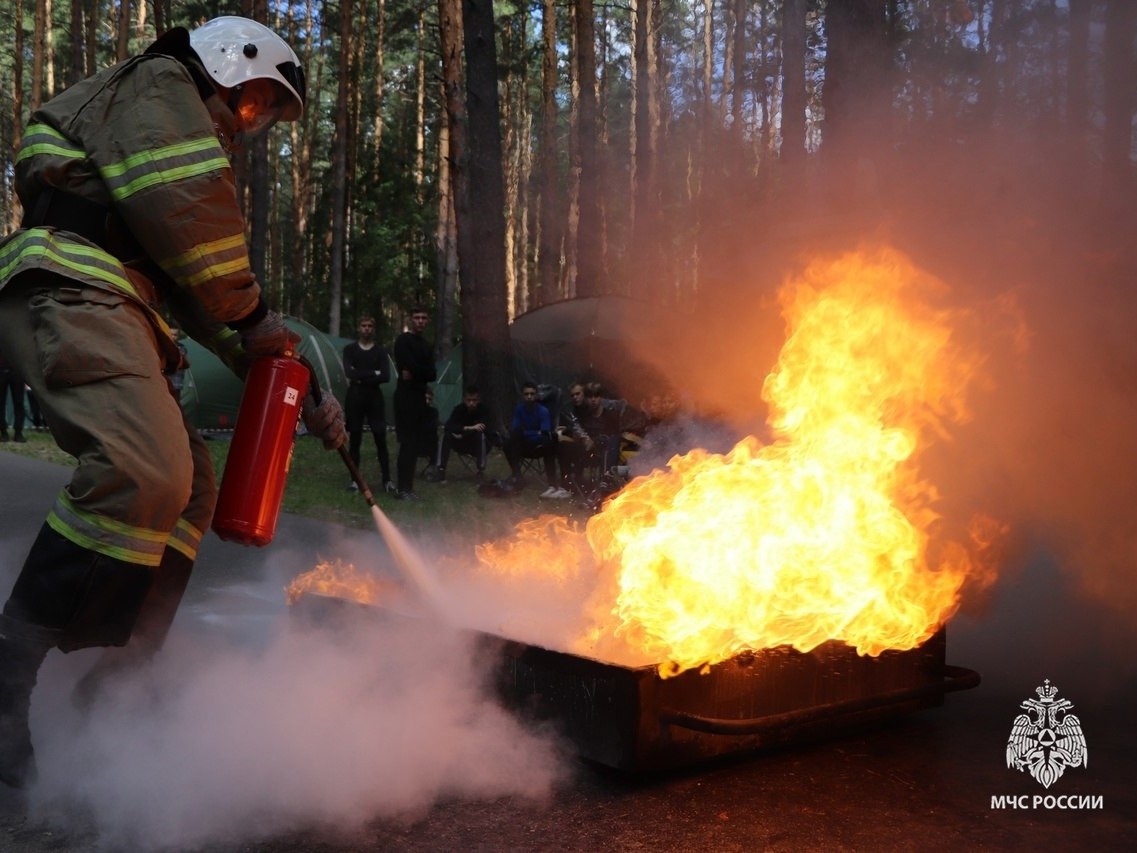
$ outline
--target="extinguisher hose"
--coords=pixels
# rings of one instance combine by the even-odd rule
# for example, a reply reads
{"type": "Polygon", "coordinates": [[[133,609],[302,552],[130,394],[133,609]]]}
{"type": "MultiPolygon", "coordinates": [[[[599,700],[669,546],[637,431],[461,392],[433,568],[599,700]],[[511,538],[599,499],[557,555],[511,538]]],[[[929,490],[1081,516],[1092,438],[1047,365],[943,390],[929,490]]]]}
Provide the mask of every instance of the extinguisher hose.
{"type": "MultiPolygon", "coordinates": [[[[339,454],[348,470],[352,480],[357,486],[370,507],[375,507],[375,499],[369,487],[348,451],[347,445],[341,445],[338,449],[339,454]]],[[[317,407],[322,401],[322,392],[315,369],[309,360],[297,353],[294,357],[308,370],[310,376],[309,387],[309,393],[317,407]]]]}

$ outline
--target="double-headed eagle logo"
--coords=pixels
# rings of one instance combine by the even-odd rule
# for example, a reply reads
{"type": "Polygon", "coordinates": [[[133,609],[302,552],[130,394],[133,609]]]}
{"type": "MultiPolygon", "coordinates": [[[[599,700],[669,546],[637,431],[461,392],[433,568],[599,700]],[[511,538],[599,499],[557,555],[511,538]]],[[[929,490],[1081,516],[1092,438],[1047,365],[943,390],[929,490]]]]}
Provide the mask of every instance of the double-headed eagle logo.
{"type": "Polygon", "coordinates": [[[1028,712],[1015,717],[1007,745],[1007,766],[1021,771],[1028,770],[1035,780],[1047,788],[1059,779],[1068,767],[1087,766],[1088,756],[1086,741],[1079,719],[1074,715],[1065,712],[1074,706],[1069,700],[1057,698],[1057,690],[1048,679],[1036,689],[1039,699],[1025,699],[1020,706],[1028,712]]]}

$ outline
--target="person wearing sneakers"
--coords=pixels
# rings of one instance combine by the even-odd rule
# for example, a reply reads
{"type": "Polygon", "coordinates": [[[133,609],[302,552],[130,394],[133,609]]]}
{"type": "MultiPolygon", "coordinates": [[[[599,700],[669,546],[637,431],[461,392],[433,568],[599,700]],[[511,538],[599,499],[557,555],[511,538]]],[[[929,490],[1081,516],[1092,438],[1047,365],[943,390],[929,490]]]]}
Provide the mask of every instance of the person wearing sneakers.
{"type": "MultiPolygon", "coordinates": [[[[381,386],[390,380],[390,361],[386,349],[375,341],[376,323],[374,317],[367,315],[360,318],[357,327],[357,340],[344,346],[342,357],[344,372],[349,384],[345,404],[345,420],[349,438],[349,454],[358,469],[360,465],[364,424],[369,427],[375,444],[384,490],[393,496],[397,492],[391,476],[390,458],[387,443],[387,428],[383,395],[381,386]]],[[[353,479],[347,488],[357,490],[358,486],[353,479]]]]}
{"type": "Polygon", "coordinates": [[[414,479],[420,444],[421,430],[426,408],[426,392],[428,384],[436,380],[436,370],[433,354],[433,348],[423,335],[430,320],[430,315],[425,306],[417,305],[411,308],[409,328],[397,337],[392,347],[397,379],[394,400],[396,434],[399,446],[396,464],[398,491],[396,497],[400,500],[419,500],[414,490],[414,479]]]}
{"type": "Polygon", "coordinates": [[[551,414],[547,408],[538,401],[538,389],[535,383],[525,382],[522,388],[522,402],[515,407],[511,423],[510,437],[506,445],[506,453],[514,479],[521,479],[521,460],[525,458],[538,458],[542,460],[548,487],[539,497],[547,499],[568,499],[572,493],[559,486],[556,473],[558,446],[557,436],[553,431],[551,414]]]}

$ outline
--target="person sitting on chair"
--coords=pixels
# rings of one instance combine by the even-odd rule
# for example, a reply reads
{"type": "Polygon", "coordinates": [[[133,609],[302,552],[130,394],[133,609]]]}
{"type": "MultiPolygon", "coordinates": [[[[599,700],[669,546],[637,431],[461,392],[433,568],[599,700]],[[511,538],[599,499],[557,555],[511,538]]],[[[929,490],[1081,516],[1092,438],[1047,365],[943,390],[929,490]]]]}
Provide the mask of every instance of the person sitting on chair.
{"type": "Polygon", "coordinates": [[[437,482],[446,483],[446,468],[451,451],[461,455],[475,457],[477,470],[476,477],[479,483],[484,479],[488,453],[493,446],[502,447],[500,435],[489,428],[490,415],[488,409],[481,401],[479,388],[472,384],[465,387],[462,402],[454,407],[445,424],[437,469],[437,482]]]}
{"type": "Polygon", "coordinates": [[[571,459],[571,465],[573,482],[579,485],[582,481],[585,467],[597,467],[602,474],[619,464],[621,439],[624,429],[625,414],[631,411],[626,401],[617,399],[605,399],[601,384],[594,382],[583,384],[578,382],[569,387],[572,404],[570,427],[574,450],[571,459]]]}
{"type": "Polygon", "coordinates": [[[562,499],[571,497],[571,493],[558,485],[556,473],[558,442],[552,428],[552,418],[548,409],[538,401],[538,389],[535,383],[525,382],[522,388],[523,401],[515,407],[511,423],[510,438],[506,445],[506,453],[514,479],[519,479],[521,475],[521,459],[526,458],[542,458],[548,488],[540,496],[544,498],[562,499]]]}

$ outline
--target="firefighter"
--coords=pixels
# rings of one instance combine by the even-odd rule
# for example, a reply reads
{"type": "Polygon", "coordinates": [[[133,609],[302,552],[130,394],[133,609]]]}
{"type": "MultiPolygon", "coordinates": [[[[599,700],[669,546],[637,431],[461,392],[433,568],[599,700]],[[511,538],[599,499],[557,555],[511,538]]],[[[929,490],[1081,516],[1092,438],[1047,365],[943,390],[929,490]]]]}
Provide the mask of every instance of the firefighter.
{"type": "MultiPolygon", "coordinates": [[[[177,345],[158,307],[243,376],[254,358],[285,353],[298,340],[268,307],[250,267],[244,225],[228,155],[278,121],[296,121],[304,110],[305,79],[296,54],[278,35],[250,19],[221,16],[190,32],[179,27],[164,34],[144,52],[71,87],[33,112],[16,161],[16,186],[25,214],[20,228],[0,242],[0,323],[4,353],[31,386],[55,441],[78,462],[40,529],[0,615],[0,781],[17,789],[31,783],[35,769],[27,716],[38,671],[48,651],[131,644],[153,652],[169,628],[215,506],[216,486],[208,452],[170,389],[167,372],[183,366],[177,345]]],[[[310,395],[302,410],[307,428],[333,450],[344,442],[342,411],[330,392],[317,407],[310,395]]]]}

